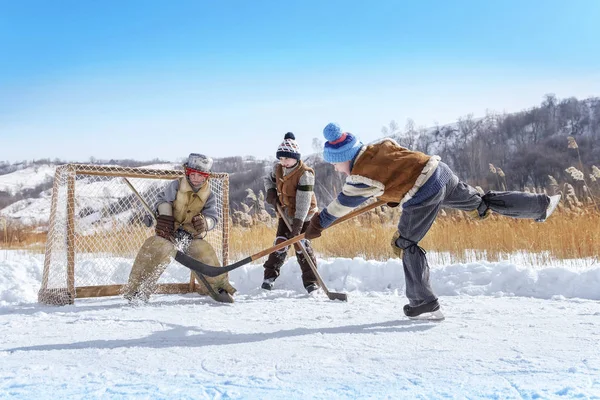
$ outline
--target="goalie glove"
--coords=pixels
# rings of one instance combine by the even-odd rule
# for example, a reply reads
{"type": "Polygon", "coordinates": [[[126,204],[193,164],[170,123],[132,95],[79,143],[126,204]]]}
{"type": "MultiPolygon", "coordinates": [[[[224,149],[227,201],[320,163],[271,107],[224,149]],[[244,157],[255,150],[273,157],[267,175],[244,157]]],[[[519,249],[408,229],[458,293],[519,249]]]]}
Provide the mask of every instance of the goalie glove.
{"type": "Polygon", "coordinates": [[[173,216],[165,215],[158,215],[155,230],[156,235],[161,237],[167,240],[172,241],[174,238],[174,226],[175,220],[173,216]]]}
{"type": "Polygon", "coordinates": [[[192,224],[197,232],[198,237],[205,237],[209,227],[208,228],[208,223],[204,215],[200,213],[192,218],[192,224]]]}

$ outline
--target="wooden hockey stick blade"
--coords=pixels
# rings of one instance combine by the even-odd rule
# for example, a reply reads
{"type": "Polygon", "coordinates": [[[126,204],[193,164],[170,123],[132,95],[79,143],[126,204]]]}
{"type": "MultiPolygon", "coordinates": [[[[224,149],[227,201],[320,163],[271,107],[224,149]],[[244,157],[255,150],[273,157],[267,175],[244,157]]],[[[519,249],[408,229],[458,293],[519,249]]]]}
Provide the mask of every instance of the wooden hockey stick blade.
{"type": "MultiPolygon", "coordinates": [[[[175,260],[188,268],[206,276],[214,277],[229,272],[269,254],[284,248],[304,239],[305,234],[303,233],[297,236],[273,246],[260,252],[229,265],[221,267],[207,265],[179,251],[176,252],[175,260]]],[[[384,204],[387,202],[379,200],[362,208],[355,210],[344,216],[336,220],[331,226],[341,223],[384,204]]]]}
{"type": "Polygon", "coordinates": [[[326,291],[326,293],[327,295],[330,300],[334,300],[347,301],[348,299],[348,295],[345,293],[338,292],[334,292],[326,291]]]}
{"type": "MultiPolygon", "coordinates": [[[[303,242],[299,240],[294,246],[298,249],[300,249],[305,258],[308,263],[320,286],[330,300],[338,300],[347,301],[347,294],[343,293],[334,292],[330,292],[319,273],[317,267],[309,255],[303,242]]],[[[277,204],[277,211],[279,215],[283,220],[287,227],[291,232],[291,225],[288,219],[285,215],[281,207],[281,205],[277,204]]]]}
{"type": "Polygon", "coordinates": [[[218,302],[227,303],[234,303],[234,299],[229,293],[225,291],[221,292],[217,292],[207,280],[203,274],[197,273],[193,275],[195,275],[206,288],[210,297],[214,300],[218,302]]]}

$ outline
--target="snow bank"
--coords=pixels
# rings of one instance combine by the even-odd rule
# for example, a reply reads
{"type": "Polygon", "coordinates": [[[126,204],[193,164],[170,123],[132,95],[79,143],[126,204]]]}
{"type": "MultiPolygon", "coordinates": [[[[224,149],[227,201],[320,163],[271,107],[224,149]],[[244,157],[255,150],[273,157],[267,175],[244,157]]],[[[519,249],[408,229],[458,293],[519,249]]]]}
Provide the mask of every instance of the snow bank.
{"type": "Polygon", "coordinates": [[[34,254],[20,250],[0,250],[0,306],[13,304],[37,302],[37,292],[40,288],[43,269],[43,255],[39,254],[34,254]]]}
{"type": "MultiPolygon", "coordinates": [[[[440,296],[474,295],[493,296],[519,296],[546,299],[558,297],[600,300],[600,264],[587,260],[571,261],[567,263],[556,263],[543,268],[536,268],[512,262],[473,262],[461,264],[439,265],[432,263],[431,280],[434,291],[440,296]]],[[[402,263],[394,258],[384,262],[362,259],[334,258],[318,260],[321,274],[330,290],[340,291],[373,293],[404,292],[404,280],[402,263]]],[[[0,306],[5,305],[36,302],[43,269],[43,255],[11,250],[0,250],[0,306]]],[[[252,264],[237,269],[230,274],[230,279],[242,295],[258,292],[262,279],[262,264],[252,264]]],[[[290,258],[282,268],[282,274],[276,283],[276,288],[303,293],[299,267],[295,258],[290,258]]],[[[161,282],[168,276],[184,280],[190,272],[174,262],[167,270],[161,282]]],[[[119,259],[121,267],[131,265],[132,261],[119,259]]],[[[122,278],[123,274],[113,274],[122,278]]]]}

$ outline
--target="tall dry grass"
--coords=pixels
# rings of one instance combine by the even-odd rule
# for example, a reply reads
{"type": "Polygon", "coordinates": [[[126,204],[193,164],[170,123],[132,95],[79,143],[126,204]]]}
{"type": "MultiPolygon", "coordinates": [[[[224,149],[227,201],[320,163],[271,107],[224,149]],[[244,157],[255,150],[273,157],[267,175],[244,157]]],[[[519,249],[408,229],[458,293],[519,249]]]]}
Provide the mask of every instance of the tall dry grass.
{"type": "Polygon", "coordinates": [[[37,227],[30,227],[2,218],[0,221],[0,249],[26,249],[35,252],[43,252],[44,250],[47,233],[37,227]]]}
{"type": "MultiPolygon", "coordinates": [[[[491,261],[501,260],[507,254],[519,252],[544,253],[553,259],[595,258],[600,261],[600,213],[591,208],[575,212],[563,207],[544,223],[537,223],[530,220],[520,220],[494,215],[483,221],[474,221],[465,217],[459,212],[439,217],[420,244],[426,251],[439,252],[448,252],[452,262],[466,262],[474,252],[491,261]]],[[[344,223],[326,230],[321,238],[313,240],[313,246],[319,257],[362,257],[367,259],[384,260],[394,257],[389,243],[396,228],[398,212],[383,220],[374,213],[370,215],[344,223]]],[[[233,226],[229,236],[230,262],[255,254],[273,245],[276,227],[260,223],[248,228],[233,226]]],[[[43,253],[47,233],[20,227],[13,227],[0,237],[0,248],[23,249],[43,253]]],[[[144,240],[131,241],[114,234],[87,238],[90,242],[79,242],[89,251],[99,251],[98,241],[110,243],[112,248],[122,248],[123,252],[135,252],[144,240]]]]}
{"type": "MultiPolygon", "coordinates": [[[[524,252],[535,253],[547,253],[549,258],[557,259],[588,258],[600,259],[600,213],[592,211],[584,213],[557,212],[545,222],[539,223],[529,220],[520,220],[494,215],[483,221],[474,221],[466,218],[460,213],[439,217],[420,244],[426,251],[449,252],[454,262],[465,262],[473,251],[485,254],[485,258],[491,261],[501,260],[508,253],[524,252]]],[[[390,245],[391,238],[396,229],[397,220],[381,223],[370,220],[362,222],[350,221],[326,230],[321,237],[312,241],[315,251],[322,257],[363,257],[367,259],[384,260],[394,257],[390,245]]],[[[231,232],[230,252],[232,260],[246,257],[273,245],[275,234],[275,228],[260,224],[249,228],[234,227],[231,232]]]]}

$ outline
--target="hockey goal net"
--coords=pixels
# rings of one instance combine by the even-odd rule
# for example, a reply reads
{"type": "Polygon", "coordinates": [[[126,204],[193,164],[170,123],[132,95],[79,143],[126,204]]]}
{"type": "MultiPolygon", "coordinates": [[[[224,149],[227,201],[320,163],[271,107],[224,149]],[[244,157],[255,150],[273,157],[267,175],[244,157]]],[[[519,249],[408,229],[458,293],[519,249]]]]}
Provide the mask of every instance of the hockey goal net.
{"type": "MultiPolygon", "coordinates": [[[[145,240],[154,234],[154,226],[147,227],[147,222],[152,220],[146,205],[154,210],[158,194],[173,180],[184,176],[184,171],[75,164],[67,164],[57,168],[53,185],[50,215],[41,288],[38,294],[38,302],[56,305],[72,304],[76,298],[110,296],[119,295],[127,281],[135,256],[145,240]]],[[[212,191],[216,197],[219,214],[218,224],[205,238],[214,248],[223,266],[228,263],[229,206],[228,201],[229,188],[228,173],[212,173],[209,182],[212,191]]],[[[156,293],[186,293],[195,291],[197,283],[188,269],[173,261],[160,278],[156,293]]]]}

